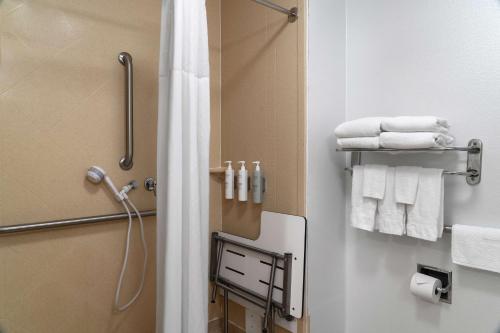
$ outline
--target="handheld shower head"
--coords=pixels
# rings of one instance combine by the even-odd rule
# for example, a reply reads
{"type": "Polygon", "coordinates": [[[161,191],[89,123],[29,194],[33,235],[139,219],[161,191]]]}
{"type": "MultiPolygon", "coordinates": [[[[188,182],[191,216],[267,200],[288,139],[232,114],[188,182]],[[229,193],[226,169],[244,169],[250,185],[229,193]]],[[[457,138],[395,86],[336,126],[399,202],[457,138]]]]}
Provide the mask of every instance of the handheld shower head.
{"type": "Polygon", "coordinates": [[[97,166],[92,166],[88,169],[87,174],[87,179],[91,182],[95,184],[99,184],[104,178],[106,175],[105,171],[101,168],[97,166]]]}
{"type": "Polygon", "coordinates": [[[105,170],[100,167],[96,166],[92,166],[88,169],[87,174],[87,179],[91,182],[95,184],[100,184],[103,180],[114,195],[116,200],[120,202],[123,201],[124,198],[119,192],[113,183],[109,176],[107,176],[105,170]]]}
{"type": "Polygon", "coordinates": [[[115,294],[115,299],[114,304],[117,311],[125,311],[130,305],[134,303],[141,293],[143,289],[145,281],[145,275],[147,264],[148,253],[147,246],[144,234],[144,228],[142,218],[140,213],[136,207],[128,197],[127,193],[138,186],[137,182],[133,180],[123,187],[121,192],[118,191],[110,178],[102,168],[97,166],[91,166],[87,172],[87,179],[94,184],[99,184],[104,181],[104,182],[114,195],[115,199],[122,204],[126,211],[129,219],[125,249],[125,253],[119,278],[115,294]],[[132,208],[139,219],[141,238],[144,254],[144,259],[140,285],[139,286],[134,296],[124,305],[120,305],[120,298],[124,276],[127,268],[130,246],[132,227],[132,214],[128,206],[132,208]]]}

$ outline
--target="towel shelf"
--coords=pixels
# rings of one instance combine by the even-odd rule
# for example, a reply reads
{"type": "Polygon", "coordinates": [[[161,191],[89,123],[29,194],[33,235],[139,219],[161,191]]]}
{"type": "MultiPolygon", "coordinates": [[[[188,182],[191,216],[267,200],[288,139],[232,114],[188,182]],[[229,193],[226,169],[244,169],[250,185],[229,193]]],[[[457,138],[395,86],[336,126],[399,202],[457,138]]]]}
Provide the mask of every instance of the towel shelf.
{"type": "Polygon", "coordinates": [[[454,175],[465,176],[467,184],[472,185],[480,184],[482,171],[482,159],[483,145],[481,139],[471,139],[466,147],[459,147],[425,148],[403,149],[382,148],[374,149],[342,148],[338,148],[337,151],[342,152],[351,152],[351,168],[345,168],[346,171],[352,171],[353,167],[361,164],[361,152],[399,152],[403,153],[408,152],[439,152],[460,151],[467,152],[467,167],[465,171],[444,171],[443,173],[447,175],[454,175]]]}

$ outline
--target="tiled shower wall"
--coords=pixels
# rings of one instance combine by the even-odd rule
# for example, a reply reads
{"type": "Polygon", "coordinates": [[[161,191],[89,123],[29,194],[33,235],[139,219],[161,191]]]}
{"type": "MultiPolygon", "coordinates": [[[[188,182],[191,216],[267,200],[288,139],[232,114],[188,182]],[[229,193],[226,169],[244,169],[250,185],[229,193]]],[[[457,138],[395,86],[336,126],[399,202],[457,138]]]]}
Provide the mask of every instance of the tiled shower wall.
{"type": "MultiPolygon", "coordinates": [[[[0,4],[0,224],[4,225],[120,212],[124,209],[113,200],[106,188],[88,183],[85,179],[86,169],[91,165],[103,166],[119,187],[134,178],[141,184],[145,177],[155,175],[157,80],[161,0],[134,1],[128,0],[93,1],[45,0],[3,0],[0,4]],[[124,67],[116,60],[120,51],[127,51],[133,55],[135,87],[135,151],[134,168],[129,171],[120,170],[118,162],[124,151],[124,67]]],[[[137,303],[124,313],[116,314],[111,310],[124,248],[126,225],[124,221],[105,224],[0,237],[0,331],[12,333],[154,332],[155,310],[155,218],[147,218],[145,224],[150,254],[145,289],[137,303]]],[[[137,237],[133,237],[131,257],[123,295],[123,302],[132,295],[140,279],[142,254],[137,237]]],[[[140,187],[129,196],[141,209],[154,209],[154,196],[140,187]]]]}
{"type": "MultiPolygon", "coordinates": [[[[254,239],[260,234],[260,214],[262,209],[297,215],[305,215],[305,109],[304,105],[305,37],[305,6],[302,0],[280,0],[274,1],[284,7],[299,6],[300,18],[296,23],[288,23],[286,16],[247,0],[207,0],[211,58],[212,138],[211,154],[213,166],[220,166],[220,161],[231,160],[262,161],[267,180],[266,198],[263,205],[255,205],[250,201],[243,204],[222,199],[223,176],[211,176],[211,228],[254,239]]],[[[233,302],[230,308],[229,320],[239,328],[245,328],[245,309],[233,302]]],[[[210,318],[214,319],[220,317],[220,304],[211,307],[210,318]]],[[[303,319],[299,324],[299,332],[305,332],[307,324],[303,319]]],[[[253,166],[247,165],[251,171],[253,166]]]]}

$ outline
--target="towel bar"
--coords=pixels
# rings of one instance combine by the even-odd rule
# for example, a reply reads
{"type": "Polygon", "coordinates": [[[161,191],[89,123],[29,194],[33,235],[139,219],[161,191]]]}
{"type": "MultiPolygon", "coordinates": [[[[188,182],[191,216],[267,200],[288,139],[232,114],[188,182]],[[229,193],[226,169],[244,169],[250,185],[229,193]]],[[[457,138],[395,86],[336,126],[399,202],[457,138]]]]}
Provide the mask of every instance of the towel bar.
{"type": "Polygon", "coordinates": [[[467,184],[472,185],[480,184],[482,172],[482,159],[483,145],[481,139],[471,139],[466,147],[453,147],[431,148],[398,149],[386,148],[371,149],[349,148],[338,148],[337,151],[342,152],[351,152],[351,168],[345,168],[346,171],[352,172],[352,168],[356,165],[361,165],[361,152],[399,152],[403,153],[408,152],[439,152],[460,151],[467,152],[467,166],[466,171],[444,171],[443,173],[447,175],[454,175],[465,176],[467,184]]]}
{"type": "MultiPolygon", "coordinates": [[[[447,170],[443,171],[444,176],[445,175],[455,175],[460,176],[473,177],[477,176],[477,174],[476,170],[466,171],[448,171],[447,170]]],[[[352,173],[353,168],[345,168],[344,170],[352,173]]]]}

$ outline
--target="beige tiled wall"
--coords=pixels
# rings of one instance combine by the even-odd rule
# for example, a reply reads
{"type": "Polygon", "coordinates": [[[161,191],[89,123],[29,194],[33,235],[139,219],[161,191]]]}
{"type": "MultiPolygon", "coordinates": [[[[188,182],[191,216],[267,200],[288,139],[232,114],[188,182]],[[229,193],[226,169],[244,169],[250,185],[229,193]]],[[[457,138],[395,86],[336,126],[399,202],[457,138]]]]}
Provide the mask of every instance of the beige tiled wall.
{"type": "Polygon", "coordinates": [[[247,0],[222,0],[221,40],[222,50],[221,69],[222,91],[222,110],[221,114],[222,132],[222,160],[246,161],[250,176],[254,168],[251,162],[259,160],[266,179],[266,191],[263,205],[252,204],[251,195],[248,202],[241,203],[236,200],[223,200],[222,221],[224,231],[254,239],[260,234],[260,212],[264,210],[304,216],[305,197],[304,184],[305,179],[304,140],[305,136],[304,91],[304,54],[305,56],[303,0],[281,0],[275,2],[284,7],[288,8],[300,6],[300,19],[294,23],[288,23],[287,16],[247,0]]]}
{"type": "MultiPolygon", "coordinates": [[[[2,0],[0,6],[0,223],[4,225],[117,212],[124,210],[113,199],[105,187],[91,184],[85,180],[86,169],[91,165],[103,166],[119,187],[134,178],[141,184],[145,177],[156,175],[155,167],[157,84],[160,14],[161,0],[70,1],[66,0],[2,0]],[[127,51],[133,55],[135,87],[135,149],[134,168],[128,172],[119,169],[118,162],[124,150],[124,67],[116,60],[119,51],[127,51]]],[[[150,255],[145,289],[137,303],[123,314],[112,313],[113,296],[123,256],[126,224],[122,222],[0,237],[0,331],[31,333],[154,332],[155,312],[155,218],[148,218],[145,223],[150,255]]],[[[131,260],[125,281],[124,300],[131,296],[140,276],[142,255],[135,226],[131,260]]],[[[154,197],[141,187],[129,195],[141,210],[154,208],[154,197]]]]}
{"type": "MultiPolygon", "coordinates": [[[[222,199],[222,180],[220,176],[212,176],[212,228],[250,238],[257,238],[260,232],[260,214],[262,209],[304,216],[305,198],[304,183],[305,157],[304,144],[305,132],[304,96],[305,48],[304,33],[305,29],[304,0],[277,0],[276,2],[285,7],[299,6],[301,17],[296,23],[288,24],[286,16],[246,0],[208,0],[209,9],[220,6],[219,10],[208,11],[209,20],[214,26],[210,33],[212,56],[212,99],[219,101],[214,83],[220,84],[220,108],[212,108],[212,130],[217,129],[217,134],[212,133],[212,155],[214,163],[226,160],[251,162],[260,159],[267,181],[266,199],[264,205],[255,205],[250,201],[244,204],[222,199]],[[215,28],[216,22],[220,20],[220,31],[215,28]]],[[[230,309],[230,320],[241,329],[245,327],[244,308],[232,302],[230,309]]],[[[211,318],[220,317],[220,304],[212,307],[211,318]]],[[[299,324],[299,332],[306,332],[307,324],[303,319],[299,324]]]]}

